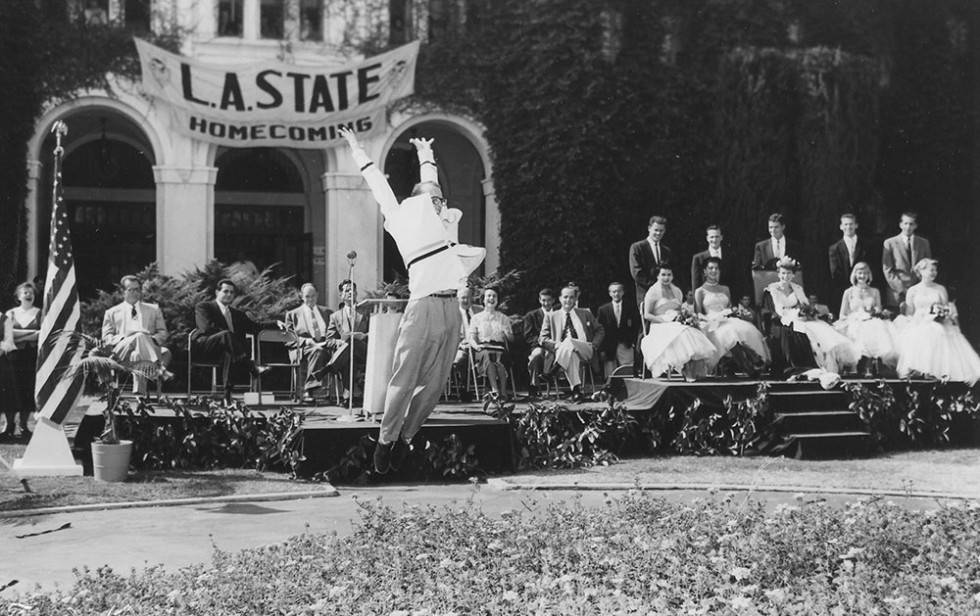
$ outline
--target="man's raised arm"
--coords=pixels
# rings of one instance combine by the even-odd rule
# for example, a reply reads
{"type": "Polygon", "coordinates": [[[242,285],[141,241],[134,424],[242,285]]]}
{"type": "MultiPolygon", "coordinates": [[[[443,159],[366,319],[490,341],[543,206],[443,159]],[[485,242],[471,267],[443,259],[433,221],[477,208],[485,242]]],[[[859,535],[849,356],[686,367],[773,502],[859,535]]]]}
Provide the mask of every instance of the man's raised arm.
{"type": "Polygon", "coordinates": [[[420,183],[431,183],[438,184],[438,172],[431,146],[434,139],[412,138],[409,142],[415,146],[420,166],[420,183]]]}
{"type": "Polygon", "coordinates": [[[345,127],[341,126],[339,132],[349,145],[354,160],[360,170],[377,202],[381,207],[383,213],[386,209],[398,207],[398,201],[382,171],[374,163],[360,145],[354,132],[345,127]]]}

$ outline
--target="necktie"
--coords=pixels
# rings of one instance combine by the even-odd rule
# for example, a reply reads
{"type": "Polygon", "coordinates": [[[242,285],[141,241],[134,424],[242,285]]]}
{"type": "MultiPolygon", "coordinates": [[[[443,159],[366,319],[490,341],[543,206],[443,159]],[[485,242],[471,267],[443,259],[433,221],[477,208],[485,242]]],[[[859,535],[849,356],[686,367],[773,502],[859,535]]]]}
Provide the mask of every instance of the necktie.
{"type": "Polygon", "coordinates": [[[230,310],[225,304],[221,304],[221,310],[226,321],[230,332],[234,333],[234,329],[232,317],[230,310]]]}
{"type": "Polygon", "coordinates": [[[315,313],[313,309],[310,309],[310,316],[312,323],[313,334],[314,340],[319,341],[322,335],[318,320],[315,313]]]}
{"type": "Polygon", "coordinates": [[[777,239],[776,242],[776,256],[777,258],[781,258],[784,256],[782,243],[782,239],[777,239]]]}
{"type": "Polygon", "coordinates": [[[910,269],[914,269],[915,264],[913,260],[912,237],[908,235],[906,244],[907,252],[907,257],[910,269]]]}
{"type": "Polygon", "coordinates": [[[614,312],[616,320],[617,326],[619,326],[621,319],[621,302],[616,302],[613,304],[614,308],[614,312]]]}
{"type": "Polygon", "coordinates": [[[131,318],[134,320],[138,319],[138,313],[135,305],[132,305],[131,310],[131,318]]]}
{"type": "Polygon", "coordinates": [[[656,242],[654,244],[654,251],[655,261],[658,265],[661,261],[661,258],[659,244],[660,243],[656,242]]]}
{"type": "Polygon", "coordinates": [[[570,316],[570,312],[565,312],[565,321],[563,331],[562,340],[565,340],[566,338],[577,339],[577,336],[575,328],[570,316]]]}

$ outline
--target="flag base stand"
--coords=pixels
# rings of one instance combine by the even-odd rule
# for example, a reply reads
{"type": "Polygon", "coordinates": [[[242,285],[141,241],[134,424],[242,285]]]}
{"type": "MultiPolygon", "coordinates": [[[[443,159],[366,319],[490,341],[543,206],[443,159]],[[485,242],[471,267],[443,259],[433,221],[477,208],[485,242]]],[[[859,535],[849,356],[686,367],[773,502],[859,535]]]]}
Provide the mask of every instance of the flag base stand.
{"type": "Polygon", "coordinates": [[[71,476],[83,476],[83,467],[75,461],[71,453],[67,438],[61,426],[42,416],[38,421],[23,458],[16,459],[12,466],[13,473],[20,477],[71,476]]]}

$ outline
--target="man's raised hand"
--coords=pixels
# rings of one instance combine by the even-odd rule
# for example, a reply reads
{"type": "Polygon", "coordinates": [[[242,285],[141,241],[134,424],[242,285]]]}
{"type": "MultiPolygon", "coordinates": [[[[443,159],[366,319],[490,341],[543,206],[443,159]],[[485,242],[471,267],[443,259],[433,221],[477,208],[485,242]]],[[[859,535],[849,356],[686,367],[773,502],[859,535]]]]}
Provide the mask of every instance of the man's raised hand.
{"type": "Polygon", "coordinates": [[[431,145],[435,139],[413,138],[410,139],[410,143],[415,146],[417,150],[422,150],[431,149],[431,145]]]}
{"type": "Polygon", "coordinates": [[[359,144],[356,133],[345,126],[340,126],[338,130],[340,134],[347,142],[352,149],[358,148],[359,144]]]}

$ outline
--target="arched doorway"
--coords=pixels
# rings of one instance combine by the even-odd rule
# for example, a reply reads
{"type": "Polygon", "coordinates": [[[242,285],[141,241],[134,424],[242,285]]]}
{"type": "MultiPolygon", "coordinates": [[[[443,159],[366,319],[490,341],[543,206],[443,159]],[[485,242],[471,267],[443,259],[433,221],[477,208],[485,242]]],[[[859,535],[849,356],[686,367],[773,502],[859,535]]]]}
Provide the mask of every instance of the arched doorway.
{"type": "MultiPolygon", "coordinates": [[[[419,168],[414,146],[408,141],[418,136],[435,140],[433,145],[439,170],[439,180],[450,207],[460,209],[463,213],[459,228],[459,243],[485,246],[486,203],[482,183],[486,176],[486,171],[479,153],[472,143],[449,124],[444,122],[424,122],[414,125],[400,134],[391,147],[385,160],[384,168],[390,184],[399,201],[409,196],[413,187],[419,180],[419,168]]],[[[407,273],[394,239],[384,231],[383,262],[383,279],[390,282],[397,276],[405,277],[407,273]]],[[[476,273],[482,275],[483,265],[476,273]]]]}
{"type": "Polygon", "coordinates": [[[299,168],[285,153],[273,148],[253,148],[220,150],[215,160],[218,171],[215,190],[215,258],[226,264],[249,261],[260,270],[272,266],[274,276],[294,276],[296,280],[310,280],[312,273],[312,234],[307,232],[308,195],[299,168]]]}
{"type": "MultiPolygon", "coordinates": [[[[69,127],[62,170],[62,176],[71,229],[78,291],[83,298],[94,297],[99,289],[110,291],[123,274],[138,272],[156,260],[156,191],[152,168],[154,164],[153,152],[143,131],[126,117],[105,108],[91,107],[64,118],[69,127]]],[[[47,264],[53,177],[53,166],[48,157],[54,148],[54,139],[50,136],[43,145],[44,163],[41,185],[42,194],[38,230],[39,263],[47,264]]]]}

